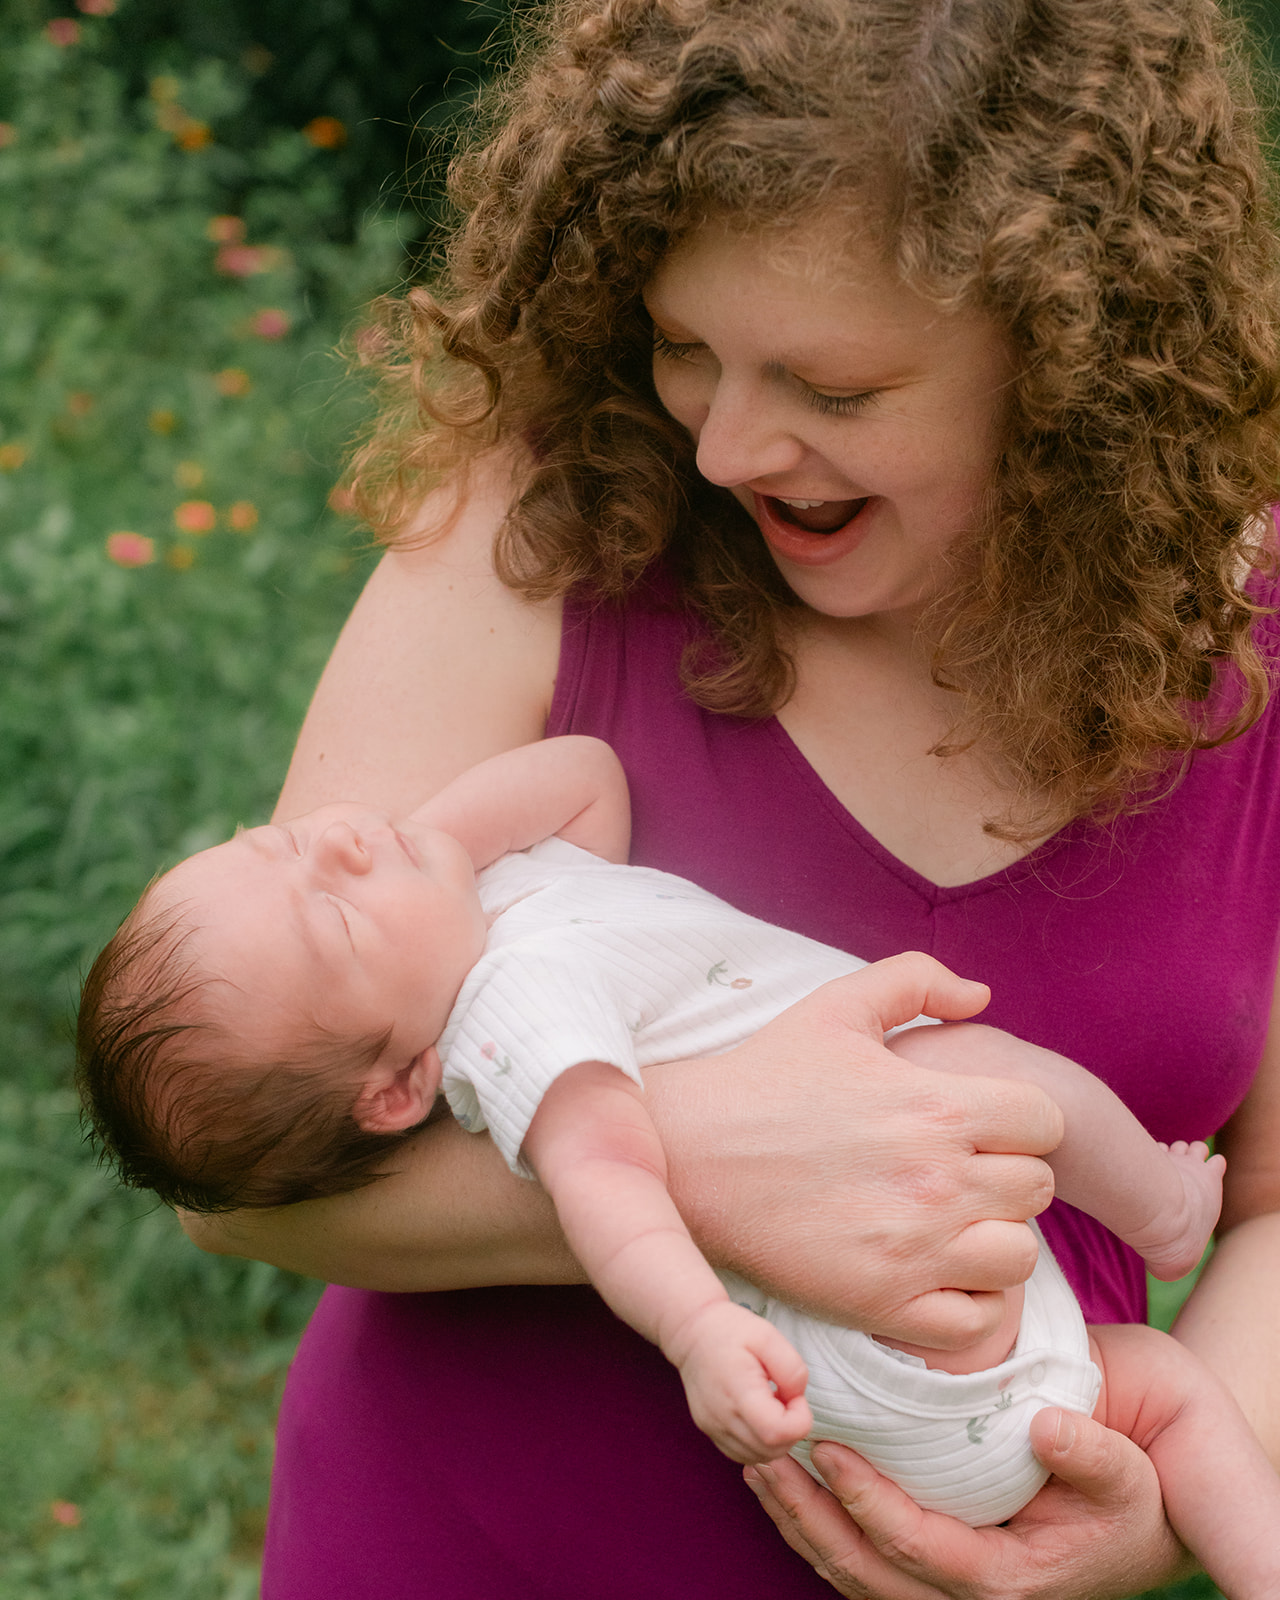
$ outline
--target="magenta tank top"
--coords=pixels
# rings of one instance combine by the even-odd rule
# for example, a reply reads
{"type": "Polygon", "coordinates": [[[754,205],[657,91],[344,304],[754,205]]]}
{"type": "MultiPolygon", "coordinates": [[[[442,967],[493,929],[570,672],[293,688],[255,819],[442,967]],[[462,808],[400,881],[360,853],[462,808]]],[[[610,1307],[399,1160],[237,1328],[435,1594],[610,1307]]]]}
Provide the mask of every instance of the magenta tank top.
{"type": "MultiPolygon", "coordinates": [[[[690,625],[655,583],[622,608],[569,605],[549,733],[593,733],[615,746],[632,784],[634,861],[687,876],[746,911],[873,960],[912,947],[992,986],[986,1021],[1075,1058],[1106,1080],[1160,1140],[1193,1139],[1215,1131],[1240,1102],[1255,1070],[1268,1018],[1280,923],[1280,705],[1239,741],[1195,757],[1181,783],[1154,806],[1105,829],[1077,822],[1014,866],[962,887],[938,888],[894,858],[837,803],[775,720],[753,722],[700,711],[681,694],[677,667],[690,625]]],[[[301,1344],[282,1403],[262,1600],[785,1600],[820,1600],[832,1591],[784,1546],[731,1465],[689,1423],[678,1377],[657,1352],[608,1313],[590,1290],[515,1288],[405,1297],[329,1288],[301,1344]]],[[[1142,1263],[1088,1217],[1056,1203],[1042,1224],[1091,1321],[1141,1320],[1146,1312],[1142,1263]]],[[[1280,630],[1271,619],[1259,625],[1270,656],[1276,656],[1280,630]]]]}

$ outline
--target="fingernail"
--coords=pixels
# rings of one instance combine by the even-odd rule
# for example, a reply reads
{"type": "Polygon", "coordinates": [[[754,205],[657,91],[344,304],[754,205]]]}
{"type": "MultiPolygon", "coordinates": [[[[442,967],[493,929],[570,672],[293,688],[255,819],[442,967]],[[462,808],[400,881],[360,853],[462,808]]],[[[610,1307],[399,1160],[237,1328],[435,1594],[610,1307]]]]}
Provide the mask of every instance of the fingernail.
{"type": "Polygon", "coordinates": [[[762,1496],[764,1492],[764,1486],[754,1467],[749,1466],[744,1469],[744,1481],[749,1489],[758,1496],[762,1496]]]}
{"type": "Polygon", "coordinates": [[[1060,1410],[1054,1444],[1054,1452],[1063,1453],[1068,1452],[1075,1444],[1077,1435],[1074,1417],[1070,1412],[1060,1410]]]}

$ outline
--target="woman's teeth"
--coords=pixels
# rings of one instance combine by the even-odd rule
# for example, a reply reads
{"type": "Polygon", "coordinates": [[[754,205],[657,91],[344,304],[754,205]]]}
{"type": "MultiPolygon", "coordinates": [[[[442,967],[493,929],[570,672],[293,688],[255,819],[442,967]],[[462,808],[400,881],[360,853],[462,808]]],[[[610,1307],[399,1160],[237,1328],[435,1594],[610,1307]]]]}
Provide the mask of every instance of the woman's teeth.
{"type": "Polygon", "coordinates": [[[773,497],[782,520],[813,533],[830,533],[846,525],[866,505],[866,499],[832,501],[821,499],[773,497]]]}

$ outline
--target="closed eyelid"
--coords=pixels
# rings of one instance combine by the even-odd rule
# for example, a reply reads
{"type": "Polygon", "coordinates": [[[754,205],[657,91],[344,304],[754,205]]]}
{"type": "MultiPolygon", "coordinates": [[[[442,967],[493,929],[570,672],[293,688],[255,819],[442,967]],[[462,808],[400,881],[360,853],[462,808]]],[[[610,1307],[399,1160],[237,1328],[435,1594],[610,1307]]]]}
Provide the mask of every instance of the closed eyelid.
{"type": "Polygon", "coordinates": [[[705,345],[697,341],[679,341],[662,332],[655,324],[653,331],[653,347],[655,355],[666,357],[672,359],[686,359],[705,349],[705,345]]]}
{"type": "Polygon", "coordinates": [[[333,894],[329,894],[325,897],[337,912],[342,922],[347,939],[353,951],[355,950],[355,942],[350,922],[347,913],[349,909],[353,909],[333,894]]]}

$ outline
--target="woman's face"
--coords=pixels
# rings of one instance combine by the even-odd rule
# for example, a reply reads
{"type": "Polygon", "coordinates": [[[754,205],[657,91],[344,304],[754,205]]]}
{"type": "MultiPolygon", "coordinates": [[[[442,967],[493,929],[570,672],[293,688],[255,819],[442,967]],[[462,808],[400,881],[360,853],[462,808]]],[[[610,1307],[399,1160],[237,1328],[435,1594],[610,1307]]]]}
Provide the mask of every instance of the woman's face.
{"type": "Polygon", "coordinates": [[[819,223],[779,238],[708,224],[671,249],[643,295],[655,328],[654,379],[662,404],[694,437],[701,474],[730,491],[752,515],[788,585],[814,610],[832,617],[861,617],[910,610],[931,598],[945,578],[943,555],[958,535],[974,526],[996,462],[1003,394],[1013,371],[1005,342],[989,319],[974,313],[944,313],[896,280],[874,255],[823,248],[824,228],[819,223]]]}

